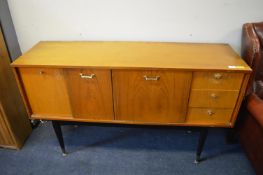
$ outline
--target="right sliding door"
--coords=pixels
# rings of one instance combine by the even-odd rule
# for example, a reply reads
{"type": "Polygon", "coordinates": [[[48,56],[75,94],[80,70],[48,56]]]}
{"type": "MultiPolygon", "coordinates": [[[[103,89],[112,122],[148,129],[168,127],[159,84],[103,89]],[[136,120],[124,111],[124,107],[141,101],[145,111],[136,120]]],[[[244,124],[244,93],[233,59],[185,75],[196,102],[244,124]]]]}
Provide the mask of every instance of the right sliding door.
{"type": "Polygon", "coordinates": [[[116,120],[141,122],[150,123],[175,123],[184,122],[186,117],[192,74],[191,72],[187,72],[162,70],[112,70],[114,103],[115,117],[116,120]]]}

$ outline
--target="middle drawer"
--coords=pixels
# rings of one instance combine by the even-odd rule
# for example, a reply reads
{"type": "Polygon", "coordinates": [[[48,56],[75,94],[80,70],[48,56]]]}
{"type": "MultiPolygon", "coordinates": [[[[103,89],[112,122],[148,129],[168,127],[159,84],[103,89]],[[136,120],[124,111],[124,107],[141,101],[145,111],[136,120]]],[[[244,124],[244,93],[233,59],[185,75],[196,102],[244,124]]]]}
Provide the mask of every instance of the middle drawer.
{"type": "Polygon", "coordinates": [[[201,90],[193,89],[191,92],[189,103],[189,107],[206,107],[225,108],[234,108],[238,97],[239,91],[237,90],[201,90]]]}

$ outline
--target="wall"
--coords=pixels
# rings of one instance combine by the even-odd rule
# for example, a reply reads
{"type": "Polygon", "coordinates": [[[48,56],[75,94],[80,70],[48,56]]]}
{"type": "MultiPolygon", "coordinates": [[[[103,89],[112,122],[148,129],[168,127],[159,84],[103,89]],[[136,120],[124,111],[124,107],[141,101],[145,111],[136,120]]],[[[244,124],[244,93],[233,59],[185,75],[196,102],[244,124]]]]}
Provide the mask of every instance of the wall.
{"type": "Polygon", "coordinates": [[[8,4],[6,0],[0,0],[0,24],[3,35],[5,39],[5,43],[8,50],[9,55],[12,61],[13,60],[14,60],[22,54],[20,48],[16,34],[15,28],[14,27],[9,9],[8,4]]]}
{"type": "Polygon", "coordinates": [[[21,47],[22,51],[25,52],[40,40],[119,40],[142,41],[165,41],[188,42],[218,42],[229,43],[238,53],[240,50],[241,28],[243,23],[259,21],[263,21],[263,0],[163,0],[8,0],[11,13],[21,47]]]}

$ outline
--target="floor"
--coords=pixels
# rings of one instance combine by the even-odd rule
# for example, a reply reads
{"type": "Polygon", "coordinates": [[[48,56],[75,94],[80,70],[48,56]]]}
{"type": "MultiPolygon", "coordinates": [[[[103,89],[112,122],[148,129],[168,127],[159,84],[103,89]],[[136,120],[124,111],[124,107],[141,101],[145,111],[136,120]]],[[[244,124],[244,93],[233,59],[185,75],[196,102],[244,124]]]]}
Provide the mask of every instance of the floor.
{"type": "Polygon", "coordinates": [[[18,151],[5,149],[0,149],[0,175],[12,175],[16,174],[23,175],[57,175],[61,174],[66,175],[112,175],[187,175],[238,175],[250,175],[255,174],[240,145],[238,144],[225,144],[225,130],[221,129],[210,129],[204,151],[202,156],[207,159],[197,165],[193,163],[198,139],[198,132],[189,132],[172,128],[153,128],[123,127],[81,126],[63,126],[63,130],[66,148],[69,153],[66,157],[63,157],[50,122],[48,122],[41,125],[33,131],[22,150],[18,151]]]}

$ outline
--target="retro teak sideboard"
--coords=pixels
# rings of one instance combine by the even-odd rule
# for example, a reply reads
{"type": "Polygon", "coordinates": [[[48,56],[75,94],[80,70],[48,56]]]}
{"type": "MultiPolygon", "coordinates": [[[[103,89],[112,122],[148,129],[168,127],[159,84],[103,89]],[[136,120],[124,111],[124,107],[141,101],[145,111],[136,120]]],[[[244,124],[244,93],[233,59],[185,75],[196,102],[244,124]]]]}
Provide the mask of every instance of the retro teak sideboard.
{"type": "MultiPolygon", "coordinates": [[[[64,154],[65,150],[59,121],[89,122],[102,123],[129,124],[186,126],[211,127],[233,127],[244,95],[251,70],[247,64],[226,44],[167,43],[149,42],[41,42],[12,63],[29,115],[30,119],[41,119],[54,121],[52,122],[64,154]]],[[[206,135],[205,131],[201,136],[196,158],[199,159],[206,135]]]]}

